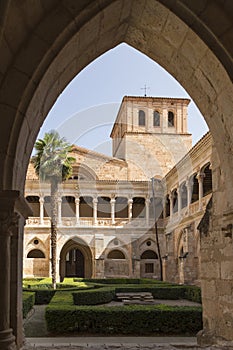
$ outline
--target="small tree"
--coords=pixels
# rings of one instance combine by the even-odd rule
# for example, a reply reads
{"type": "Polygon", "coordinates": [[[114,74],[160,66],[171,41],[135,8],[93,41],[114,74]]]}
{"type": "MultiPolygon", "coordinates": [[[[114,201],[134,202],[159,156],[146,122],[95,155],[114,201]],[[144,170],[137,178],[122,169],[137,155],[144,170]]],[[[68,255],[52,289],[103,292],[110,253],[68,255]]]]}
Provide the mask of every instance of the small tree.
{"type": "Polygon", "coordinates": [[[41,181],[49,182],[51,187],[51,199],[50,203],[51,215],[51,234],[50,238],[51,246],[51,267],[52,283],[54,290],[56,287],[56,271],[57,249],[57,222],[58,210],[57,206],[58,198],[58,184],[68,178],[72,173],[72,165],[75,159],[69,155],[72,150],[72,146],[63,138],[60,137],[57,131],[52,131],[45,134],[43,139],[38,139],[36,142],[34,147],[36,152],[32,159],[36,173],[41,181]]]}

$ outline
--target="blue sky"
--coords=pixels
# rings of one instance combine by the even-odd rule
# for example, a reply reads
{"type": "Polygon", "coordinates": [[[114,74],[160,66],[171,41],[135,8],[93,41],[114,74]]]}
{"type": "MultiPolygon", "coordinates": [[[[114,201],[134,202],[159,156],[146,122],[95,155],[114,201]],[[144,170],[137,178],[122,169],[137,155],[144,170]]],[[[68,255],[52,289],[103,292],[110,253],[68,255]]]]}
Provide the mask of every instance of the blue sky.
{"type": "MultiPolygon", "coordinates": [[[[59,97],[48,115],[42,127],[38,137],[43,137],[44,133],[53,129],[57,129],[61,136],[65,136],[69,142],[107,154],[111,155],[111,140],[109,137],[112,125],[115,119],[122,98],[126,95],[144,96],[144,92],[143,88],[146,84],[149,88],[147,96],[191,98],[178,82],[166,71],[156,63],[145,55],[125,44],[121,44],[98,58],[89,65],[74,78],[59,97]]],[[[193,145],[207,132],[208,128],[201,114],[193,102],[191,102],[188,111],[188,131],[193,134],[193,145]]]]}

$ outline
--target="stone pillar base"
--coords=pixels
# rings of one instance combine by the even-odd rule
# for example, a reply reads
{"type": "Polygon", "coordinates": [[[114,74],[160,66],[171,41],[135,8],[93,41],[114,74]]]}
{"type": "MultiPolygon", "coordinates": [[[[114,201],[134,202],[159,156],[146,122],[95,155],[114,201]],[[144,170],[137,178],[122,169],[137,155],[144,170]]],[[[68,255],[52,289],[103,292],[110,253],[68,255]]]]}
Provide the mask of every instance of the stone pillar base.
{"type": "Polygon", "coordinates": [[[215,333],[212,331],[202,330],[197,333],[197,342],[199,346],[204,347],[208,346],[215,345],[218,343],[217,340],[215,333]]]}
{"type": "Polygon", "coordinates": [[[3,350],[16,350],[17,348],[16,349],[15,337],[12,332],[12,329],[7,329],[9,330],[0,331],[0,349],[3,350]]]}

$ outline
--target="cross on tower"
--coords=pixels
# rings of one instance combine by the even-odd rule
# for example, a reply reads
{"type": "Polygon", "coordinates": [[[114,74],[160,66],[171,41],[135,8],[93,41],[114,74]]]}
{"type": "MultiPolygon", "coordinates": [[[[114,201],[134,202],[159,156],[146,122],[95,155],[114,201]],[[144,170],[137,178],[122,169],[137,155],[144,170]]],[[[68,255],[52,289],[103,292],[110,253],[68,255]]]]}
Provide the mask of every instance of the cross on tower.
{"type": "Polygon", "coordinates": [[[151,89],[149,88],[151,87],[147,87],[146,84],[145,84],[143,88],[140,89],[144,90],[144,97],[148,96],[147,95],[147,90],[151,89]]]}

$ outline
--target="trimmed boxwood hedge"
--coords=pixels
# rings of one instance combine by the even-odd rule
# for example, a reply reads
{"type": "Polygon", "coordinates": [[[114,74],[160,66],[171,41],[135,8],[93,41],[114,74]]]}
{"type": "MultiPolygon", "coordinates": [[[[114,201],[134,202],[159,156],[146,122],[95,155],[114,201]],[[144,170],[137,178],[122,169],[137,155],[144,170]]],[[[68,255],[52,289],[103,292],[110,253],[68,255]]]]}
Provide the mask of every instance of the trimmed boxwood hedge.
{"type": "Polygon", "coordinates": [[[180,286],[176,285],[168,287],[166,286],[156,286],[147,284],[149,285],[118,285],[109,287],[105,287],[93,290],[82,291],[74,292],[73,295],[74,300],[74,304],[79,305],[94,305],[107,303],[114,299],[117,300],[116,295],[118,293],[146,292],[151,292],[154,299],[172,300],[185,299],[201,303],[201,295],[200,288],[191,286],[180,286]]]}
{"type": "Polygon", "coordinates": [[[127,284],[125,285],[132,284],[138,285],[143,284],[148,284],[169,285],[175,285],[172,283],[145,278],[74,278],[74,282],[78,282],[82,281],[84,282],[88,282],[112,285],[117,284],[127,284]]]}
{"type": "Polygon", "coordinates": [[[172,300],[183,299],[185,294],[185,287],[181,286],[169,286],[171,287],[157,285],[159,286],[150,285],[146,285],[132,286],[127,285],[129,286],[120,286],[115,288],[115,293],[119,293],[144,292],[151,292],[155,300],[156,299],[168,299],[172,300]]]}
{"type": "Polygon", "coordinates": [[[35,293],[31,292],[23,292],[23,318],[27,318],[26,317],[28,313],[33,307],[35,303],[35,293]]]}
{"type": "Polygon", "coordinates": [[[35,304],[38,305],[49,304],[49,303],[54,295],[55,295],[56,290],[46,289],[32,289],[32,290],[35,294],[35,304]]]}
{"type": "Polygon", "coordinates": [[[108,303],[112,301],[115,297],[115,288],[107,287],[103,288],[101,288],[96,290],[78,291],[77,291],[71,294],[73,294],[73,300],[75,305],[95,305],[108,303]]]}
{"type": "Polygon", "coordinates": [[[35,294],[35,304],[38,305],[45,304],[49,304],[50,301],[54,295],[57,289],[58,290],[65,291],[86,290],[93,289],[97,286],[93,283],[87,283],[89,284],[81,283],[76,283],[71,279],[66,278],[67,283],[57,283],[57,288],[55,291],[52,287],[51,278],[46,278],[38,279],[34,278],[36,279],[24,279],[23,284],[24,286],[23,290],[29,292],[34,292],[35,294]]]}
{"type": "Polygon", "coordinates": [[[140,284],[140,279],[138,278],[92,278],[74,278],[74,281],[80,282],[81,281],[87,282],[91,282],[103,284],[140,284]]]}
{"type": "Polygon", "coordinates": [[[185,289],[184,298],[190,300],[194,302],[201,303],[202,301],[201,290],[202,289],[196,286],[185,286],[185,289]]]}
{"type": "Polygon", "coordinates": [[[101,306],[84,306],[60,305],[51,303],[46,310],[46,319],[48,331],[56,333],[76,332],[86,332],[90,334],[131,334],[144,335],[148,334],[159,335],[193,335],[202,329],[202,311],[200,307],[172,307],[164,305],[148,306],[136,305],[138,306],[117,306],[113,307],[101,306]]]}

